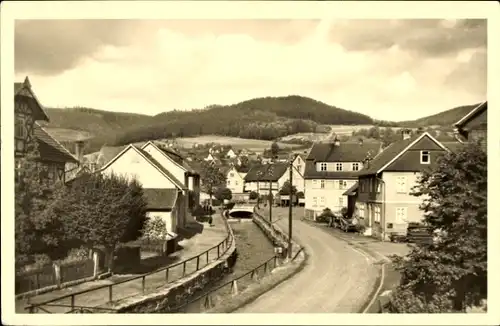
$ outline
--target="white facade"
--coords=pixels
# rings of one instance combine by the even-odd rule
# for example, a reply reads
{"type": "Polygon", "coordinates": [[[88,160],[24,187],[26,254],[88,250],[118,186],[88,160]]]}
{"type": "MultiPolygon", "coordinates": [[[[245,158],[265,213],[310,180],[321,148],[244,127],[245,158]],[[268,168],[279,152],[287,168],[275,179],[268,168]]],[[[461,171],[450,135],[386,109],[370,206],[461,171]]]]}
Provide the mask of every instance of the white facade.
{"type": "Polygon", "coordinates": [[[326,208],[328,208],[335,212],[336,211],[340,211],[343,207],[347,207],[347,196],[343,195],[343,193],[358,181],[355,179],[346,179],[342,180],[338,179],[309,179],[305,181],[305,209],[313,210],[319,212],[326,208]]]}
{"type": "Polygon", "coordinates": [[[209,153],[206,158],[203,159],[206,161],[213,161],[215,160],[213,156],[212,157],[212,153],[209,153]]]}
{"type": "Polygon", "coordinates": [[[226,157],[231,158],[235,158],[237,156],[232,149],[229,149],[227,153],[226,152],[226,157]]]}
{"type": "Polygon", "coordinates": [[[237,169],[233,167],[227,172],[226,177],[226,183],[227,181],[226,187],[231,190],[232,193],[243,193],[245,189],[245,183],[244,179],[245,173],[241,173],[236,170],[237,169]]]}
{"type": "Polygon", "coordinates": [[[106,166],[101,171],[101,172],[108,175],[112,174],[124,176],[130,179],[134,177],[141,183],[143,188],[170,189],[177,188],[175,184],[170,180],[161,172],[157,168],[150,164],[146,158],[140,154],[137,150],[132,147],[128,147],[120,156],[120,154],[106,166]]]}

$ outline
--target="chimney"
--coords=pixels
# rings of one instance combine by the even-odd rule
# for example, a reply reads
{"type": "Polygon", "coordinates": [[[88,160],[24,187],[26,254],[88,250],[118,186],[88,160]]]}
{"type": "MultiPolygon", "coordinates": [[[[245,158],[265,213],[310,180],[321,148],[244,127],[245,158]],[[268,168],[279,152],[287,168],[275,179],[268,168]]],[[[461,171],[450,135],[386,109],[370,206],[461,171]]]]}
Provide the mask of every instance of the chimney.
{"type": "Polygon", "coordinates": [[[83,155],[84,141],[82,140],[77,140],[75,143],[75,155],[81,165],[83,162],[83,155]]]}
{"type": "Polygon", "coordinates": [[[340,146],[340,141],[336,136],[335,139],[333,141],[333,145],[336,146],[340,146]]]}
{"type": "Polygon", "coordinates": [[[402,135],[404,140],[409,139],[411,137],[412,133],[411,129],[406,129],[402,130],[402,135]]]}

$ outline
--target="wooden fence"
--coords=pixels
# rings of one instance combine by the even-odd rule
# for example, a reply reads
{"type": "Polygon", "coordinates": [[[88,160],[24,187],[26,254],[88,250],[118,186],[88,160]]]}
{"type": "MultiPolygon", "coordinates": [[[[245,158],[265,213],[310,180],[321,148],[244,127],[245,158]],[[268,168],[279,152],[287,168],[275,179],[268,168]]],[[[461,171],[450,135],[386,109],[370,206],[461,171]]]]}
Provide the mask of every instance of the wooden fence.
{"type": "Polygon", "coordinates": [[[68,263],[64,263],[58,266],[55,264],[48,265],[29,271],[16,274],[15,280],[16,284],[15,289],[15,294],[20,294],[40,289],[45,287],[54,286],[63,283],[93,276],[94,272],[94,259],[86,259],[88,260],[77,261],[68,263]],[[56,273],[59,267],[60,273],[56,273]]]}

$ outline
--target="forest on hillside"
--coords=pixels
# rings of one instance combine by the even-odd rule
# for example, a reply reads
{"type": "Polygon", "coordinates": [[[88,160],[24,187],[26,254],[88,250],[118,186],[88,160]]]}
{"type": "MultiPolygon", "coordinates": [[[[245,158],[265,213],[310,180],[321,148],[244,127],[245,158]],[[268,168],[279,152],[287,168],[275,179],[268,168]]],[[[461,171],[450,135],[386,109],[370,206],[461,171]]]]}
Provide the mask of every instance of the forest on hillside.
{"type": "Polygon", "coordinates": [[[214,134],[226,136],[265,140],[271,140],[288,135],[303,132],[316,132],[321,124],[369,124],[374,121],[368,116],[354,112],[337,108],[309,98],[297,96],[259,98],[232,105],[212,105],[204,109],[198,109],[187,111],[176,110],[162,113],[153,117],[149,116],[110,112],[84,108],[64,109],[53,109],[48,112],[51,119],[49,126],[69,129],[86,130],[94,134],[94,138],[90,142],[88,152],[98,150],[103,144],[112,145],[119,145],[151,139],[156,139],[176,137],[185,137],[214,134]]]}

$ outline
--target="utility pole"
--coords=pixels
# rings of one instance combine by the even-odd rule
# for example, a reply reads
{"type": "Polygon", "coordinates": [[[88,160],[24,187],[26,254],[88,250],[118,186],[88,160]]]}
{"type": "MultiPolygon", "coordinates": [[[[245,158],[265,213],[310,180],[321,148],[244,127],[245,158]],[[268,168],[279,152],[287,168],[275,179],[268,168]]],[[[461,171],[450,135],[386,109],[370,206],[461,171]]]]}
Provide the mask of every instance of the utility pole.
{"type": "Polygon", "coordinates": [[[269,219],[271,224],[272,222],[272,204],[273,200],[272,195],[272,189],[271,191],[272,186],[272,182],[273,181],[269,180],[269,212],[269,219]]]}
{"type": "Polygon", "coordinates": [[[293,216],[292,209],[292,199],[293,193],[292,195],[293,183],[293,158],[290,159],[289,168],[290,189],[289,196],[289,228],[288,235],[289,233],[288,242],[288,256],[291,260],[292,256],[292,246],[291,242],[292,236],[292,214],[293,216]]]}
{"type": "Polygon", "coordinates": [[[272,189],[272,180],[274,173],[274,169],[273,165],[270,164],[267,170],[267,171],[269,178],[269,220],[271,224],[272,222],[272,204],[273,200],[272,189]]]}

